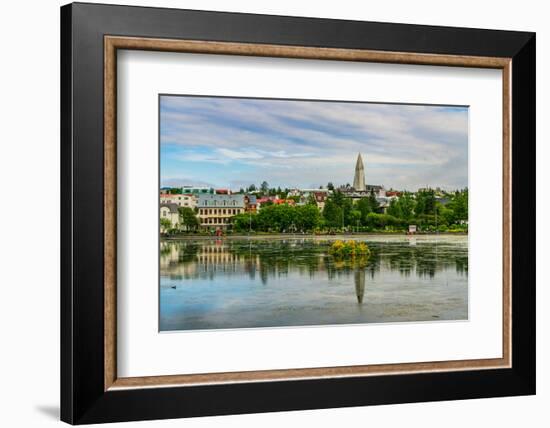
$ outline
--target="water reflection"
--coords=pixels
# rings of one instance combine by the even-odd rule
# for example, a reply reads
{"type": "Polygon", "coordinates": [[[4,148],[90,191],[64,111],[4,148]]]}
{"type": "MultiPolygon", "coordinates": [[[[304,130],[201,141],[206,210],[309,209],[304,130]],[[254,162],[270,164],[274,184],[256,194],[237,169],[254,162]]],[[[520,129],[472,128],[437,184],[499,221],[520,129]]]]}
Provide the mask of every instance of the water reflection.
{"type": "Polygon", "coordinates": [[[430,239],[397,237],[376,239],[375,238],[349,238],[367,240],[372,256],[340,261],[327,253],[332,239],[298,238],[270,239],[200,239],[161,242],[160,253],[161,297],[161,330],[323,324],[396,320],[463,319],[467,317],[467,288],[468,254],[466,237],[430,239]],[[355,305],[369,308],[368,312],[350,309],[350,298],[353,294],[355,305]],[[393,297],[388,293],[390,288],[397,288],[393,297]]]}
{"type": "Polygon", "coordinates": [[[360,305],[363,301],[365,286],[365,272],[362,268],[361,270],[356,270],[354,277],[355,286],[358,304],[359,303],[360,305]]]}
{"type": "Polygon", "coordinates": [[[369,242],[371,257],[352,260],[338,260],[328,254],[329,240],[301,239],[263,240],[239,240],[167,241],[161,242],[160,260],[161,276],[177,279],[212,278],[218,273],[226,275],[248,275],[250,279],[254,279],[258,273],[262,282],[267,285],[269,278],[284,276],[292,271],[313,278],[321,273],[331,279],[341,274],[349,275],[353,272],[360,271],[367,272],[371,278],[383,268],[408,276],[414,273],[419,276],[435,277],[436,273],[454,267],[459,275],[467,274],[468,264],[467,248],[451,243],[427,241],[417,244],[415,238],[407,242],[369,242]]]}

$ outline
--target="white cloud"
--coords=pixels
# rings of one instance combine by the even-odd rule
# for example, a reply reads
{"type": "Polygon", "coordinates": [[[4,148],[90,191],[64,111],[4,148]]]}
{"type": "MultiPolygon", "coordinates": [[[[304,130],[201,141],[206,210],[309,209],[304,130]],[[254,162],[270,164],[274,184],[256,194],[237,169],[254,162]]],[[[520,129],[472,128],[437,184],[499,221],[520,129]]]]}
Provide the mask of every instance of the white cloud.
{"type": "Polygon", "coordinates": [[[351,181],[349,169],[354,167],[356,153],[362,152],[366,165],[368,178],[390,187],[423,186],[428,178],[444,187],[461,187],[467,185],[467,165],[468,117],[466,109],[452,109],[430,106],[353,103],[277,101],[271,100],[183,97],[162,97],[161,144],[179,149],[178,159],[182,162],[210,162],[227,166],[237,164],[256,166],[266,176],[273,176],[272,180],[291,180],[323,183],[330,182],[351,181]],[[324,177],[333,173],[334,178],[324,177]]]}
{"type": "Polygon", "coordinates": [[[216,151],[223,156],[232,159],[242,160],[247,159],[262,159],[264,156],[256,152],[247,150],[236,150],[220,148],[216,151]]]}

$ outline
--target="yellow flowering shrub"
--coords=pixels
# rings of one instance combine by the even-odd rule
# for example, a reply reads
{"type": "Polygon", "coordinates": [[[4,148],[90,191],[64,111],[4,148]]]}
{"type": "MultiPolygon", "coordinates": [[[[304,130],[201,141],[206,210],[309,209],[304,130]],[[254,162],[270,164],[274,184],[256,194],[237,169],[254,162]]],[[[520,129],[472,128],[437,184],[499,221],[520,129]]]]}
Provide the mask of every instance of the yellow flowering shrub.
{"type": "Polygon", "coordinates": [[[329,248],[329,254],[341,258],[347,257],[366,256],[366,257],[370,256],[370,250],[367,244],[363,242],[359,242],[351,240],[344,242],[340,240],[336,240],[329,248]]]}

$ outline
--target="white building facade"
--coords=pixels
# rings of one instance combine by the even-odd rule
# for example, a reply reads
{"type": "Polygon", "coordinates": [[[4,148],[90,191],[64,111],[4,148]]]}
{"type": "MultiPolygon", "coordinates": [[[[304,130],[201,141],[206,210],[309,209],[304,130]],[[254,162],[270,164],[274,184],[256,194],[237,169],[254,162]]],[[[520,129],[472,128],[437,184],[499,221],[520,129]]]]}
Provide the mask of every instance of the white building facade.
{"type": "Polygon", "coordinates": [[[244,195],[240,194],[200,194],[198,197],[197,207],[199,220],[201,228],[214,229],[225,229],[231,225],[231,218],[237,215],[245,212],[245,204],[244,195]]]}

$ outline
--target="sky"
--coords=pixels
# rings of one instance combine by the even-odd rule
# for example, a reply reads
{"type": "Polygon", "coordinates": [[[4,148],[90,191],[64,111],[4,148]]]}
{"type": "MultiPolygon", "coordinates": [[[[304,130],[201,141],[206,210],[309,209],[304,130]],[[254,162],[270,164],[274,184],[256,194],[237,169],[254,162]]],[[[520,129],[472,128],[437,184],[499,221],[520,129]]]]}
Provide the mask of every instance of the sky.
{"type": "Polygon", "coordinates": [[[352,183],[357,156],[360,152],[363,159],[367,184],[383,185],[386,189],[413,190],[428,186],[452,190],[468,186],[468,108],[439,106],[263,99],[183,96],[162,95],[160,99],[160,171],[161,187],[190,185],[237,189],[267,181],[271,187],[306,188],[317,188],[331,182],[336,186],[352,183]]]}

